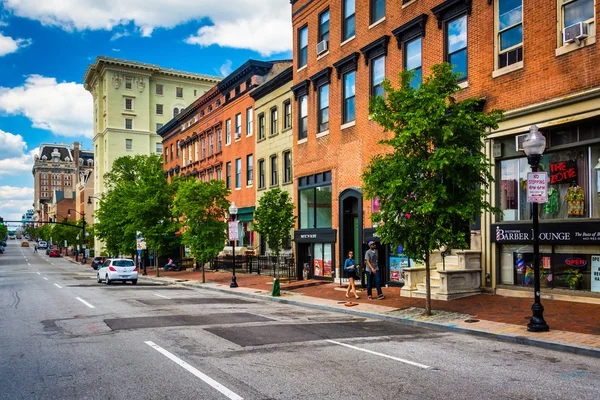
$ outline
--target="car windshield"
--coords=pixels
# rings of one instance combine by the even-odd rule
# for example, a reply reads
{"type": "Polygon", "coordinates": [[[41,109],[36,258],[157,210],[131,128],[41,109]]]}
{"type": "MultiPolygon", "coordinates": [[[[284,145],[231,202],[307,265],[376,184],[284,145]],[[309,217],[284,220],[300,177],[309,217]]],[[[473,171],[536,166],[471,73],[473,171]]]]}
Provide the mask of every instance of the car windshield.
{"type": "Polygon", "coordinates": [[[134,265],[133,261],[129,260],[115,260],[112,265],[114,266],[123,267],[130,267],[134,265]]]}

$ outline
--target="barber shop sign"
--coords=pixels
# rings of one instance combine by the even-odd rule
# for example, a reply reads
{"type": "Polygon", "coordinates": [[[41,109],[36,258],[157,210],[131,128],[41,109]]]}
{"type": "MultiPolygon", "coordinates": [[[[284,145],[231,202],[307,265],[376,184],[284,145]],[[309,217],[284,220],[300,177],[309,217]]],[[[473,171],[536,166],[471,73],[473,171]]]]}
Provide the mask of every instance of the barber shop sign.
{"type": "MultiPolygon", "coordinates": [[[[578,222],[580,223],[545,223],[539,225],[539,239],[540,243],[549,244],[600,244],[600,224],[592,222],[593,223],[578,222]]],[[[527,244],[533,243],[533,230],[530,224],[492,224],[492,241],[496,243],[527,244]]]]}

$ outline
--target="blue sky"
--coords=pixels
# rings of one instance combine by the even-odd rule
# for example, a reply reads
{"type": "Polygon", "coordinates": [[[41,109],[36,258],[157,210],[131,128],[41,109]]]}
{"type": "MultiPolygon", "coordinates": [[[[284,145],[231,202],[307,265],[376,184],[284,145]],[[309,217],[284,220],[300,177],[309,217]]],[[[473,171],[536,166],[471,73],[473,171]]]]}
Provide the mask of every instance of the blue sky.
{"type": "Polygon", "coordinates": [[[174,2],[159,0],[47,0],[0,0],[0,215],[6,219],[19,218],[33,203],[33,179],[31,173],[34,153],[42,142],[61,143],[83,142],[84,148],[92,148],[92,96],[83,89],[82,78],[88,65],[99,55],[155,64],[184,71],[223,76],[249,59],[291,59],[292,32],[289,0],[181,0],[174,2]]]}

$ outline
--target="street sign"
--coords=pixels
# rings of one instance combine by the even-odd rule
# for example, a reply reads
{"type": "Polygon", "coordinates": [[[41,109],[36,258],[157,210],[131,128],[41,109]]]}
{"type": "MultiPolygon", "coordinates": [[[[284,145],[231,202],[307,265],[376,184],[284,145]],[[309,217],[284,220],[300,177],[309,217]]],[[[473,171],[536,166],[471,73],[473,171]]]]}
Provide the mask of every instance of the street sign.
{"type": "Polygon", "coordinates": [[[229,240],[232,241],[238,240],[238,223],[235,221],[230,221],[228,222],[229,240]]]}
{"type": "Polygon", "coordinates": [[[546,203],[548,200],[548,176],[546,172],[529,172],[527,175],[527,202],[546,203]]]}
{"type": "Polygon", "coordinates": [[[142,236],[141,232],[137,232],[136,239],[136,247],[138,251],[145,250],[146,248],[146,243],[143,237],[142,236]]]}

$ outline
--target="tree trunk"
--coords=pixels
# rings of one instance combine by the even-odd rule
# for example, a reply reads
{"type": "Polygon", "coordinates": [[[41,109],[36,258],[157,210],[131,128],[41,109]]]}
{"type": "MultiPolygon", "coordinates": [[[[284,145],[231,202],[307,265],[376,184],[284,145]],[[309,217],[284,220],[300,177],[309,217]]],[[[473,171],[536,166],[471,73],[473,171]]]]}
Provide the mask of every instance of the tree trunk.
{"type": "Polygon", "coordinates": [[[425,314],[429,316],[432,314],[431,311],[431,300],[430,277],[430,255],[428,251],[425,255],[426,280],[425,284],[426,288],[426,301],[425,314]]]}

